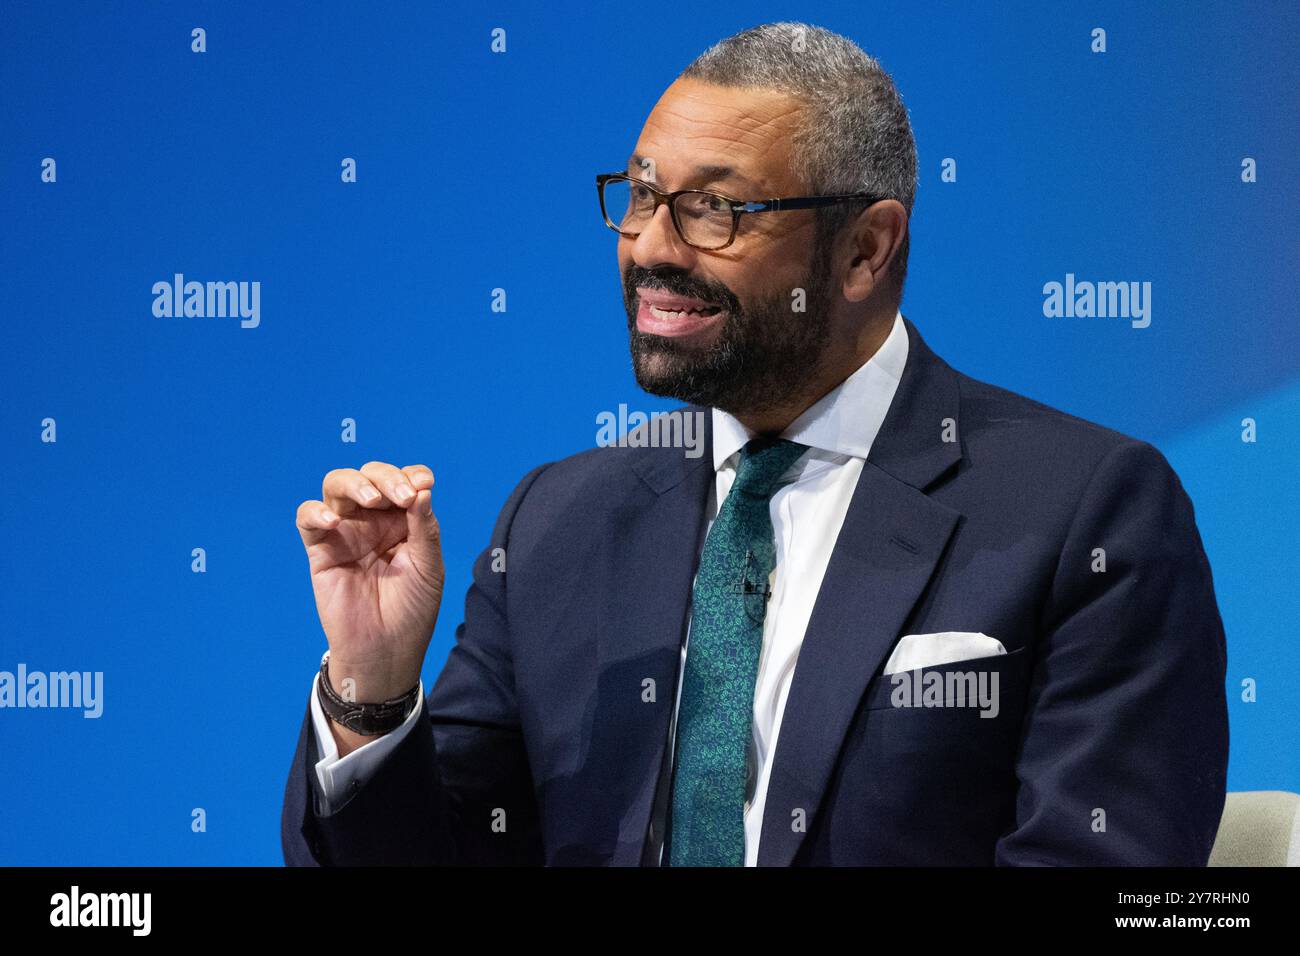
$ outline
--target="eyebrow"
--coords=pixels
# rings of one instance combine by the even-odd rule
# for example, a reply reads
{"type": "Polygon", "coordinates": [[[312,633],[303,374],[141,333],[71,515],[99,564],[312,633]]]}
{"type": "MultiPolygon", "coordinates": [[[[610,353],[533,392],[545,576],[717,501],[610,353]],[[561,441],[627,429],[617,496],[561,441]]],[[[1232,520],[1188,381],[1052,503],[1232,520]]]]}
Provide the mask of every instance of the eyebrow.
{"type": "MultiPolygon", "coordinates": [[[[712,164],[701,164],[694,167],[693,176],[698,178],[700,182],[707,183],[728,179],[738,181],[743,185],[756,192],[755,183],[729,166],[712,164]]],[[[642,171],[645,157],[637,153],[633,153],[629,159],[627,167],[629,173],[642,171]]]]}

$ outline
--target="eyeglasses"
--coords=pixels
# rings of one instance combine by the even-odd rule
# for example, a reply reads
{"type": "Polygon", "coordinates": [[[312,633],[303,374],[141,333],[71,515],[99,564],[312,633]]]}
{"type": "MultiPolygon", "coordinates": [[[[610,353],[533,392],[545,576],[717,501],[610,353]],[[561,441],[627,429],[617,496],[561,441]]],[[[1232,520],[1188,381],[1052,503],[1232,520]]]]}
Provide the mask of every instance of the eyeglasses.
{"type": "Polygon", "coordinates": [[[665,192],[649,184],[621,173],[599,174],[596,178],[602,215],[606,224],[621,235],[634,239],[649,224],[661,204],[667,204],[676,230],[686,244],[698,249],[712,251],[727,247],[734,241],[741,214],[820,208],[853,200],[865,200],[869,205],[889,197],[870,193],[824,196],[776,198],[750,202],[703,190],[689,189],[665,192]]]}

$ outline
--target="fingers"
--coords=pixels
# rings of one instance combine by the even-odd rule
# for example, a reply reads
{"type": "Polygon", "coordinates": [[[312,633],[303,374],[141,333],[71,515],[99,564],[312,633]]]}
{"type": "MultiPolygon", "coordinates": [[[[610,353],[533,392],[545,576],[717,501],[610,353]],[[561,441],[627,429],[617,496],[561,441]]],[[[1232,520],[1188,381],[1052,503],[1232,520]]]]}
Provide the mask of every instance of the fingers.
{"type": "Polygon", "coordinates": [[[430,468],[422,464],[406,465],[401,470],[417,491],[432,487],[434,483],[434,476],[430,468]]]}
{"type": "Polygon", "coordinates": [[[435,477],[430,469],[420,463],[399,468],[383,462],[370,461],[359,469],[335,469],[326,474],[322,487],[322,500],[303,501],[298,507],[296,522],[306,546],[317,543],[339,527],[342,519],[363,509],[382,510],[397,507],[406,511],[408,538],[413,550],[412,556],[424,570],[440,565],[440,529],[432,513],[431,492],[435,477]]]}
{"type": "Polygon", "coordinates": [[[308,500],[299,505],[296,516],[296,523],[305,544],[310,545],[320,541],[324,536],[337,527],[341,520],[340,516],[320,501],[308,500]]]}
{"type": "Polygon", "coordinates": [[[386,500],[380,491],[359,471],[355,469],[342,468],[333,470],[327,473],[322,483],[322,498],[325,504],[341,515],[347,515],[361,508],[388,507],[386,500]]]}
{"type": "Polygon", "coordinates": [[[363,466],[361,470],[345,468],[332,470],[325,477],[322,487],[322,498],[326,505],[342,515],[350,514],[360,508],[385,509],[392,507],[406,508],[414,498],[417,489],[412,484],[413,479],[420,487],[432,486],[432,473],[424,466],[407,466],[417,470],[413,477],[408,477],[404,472],[389,464],[373,461],[363,466]],[[420,468],[427,477],[422,476],[420,468]]]}
{"type": "Polygon", "coordinates": [[[339,515],[330,509],[322,501],[310,500],[302,502],[299,506],[296,519],[298,527],[311,530],[320,530],[336,527],[341,519],[339,515]]]}
{"type": "Polygon", "coordinates": [[[360,473],[370,484],[383,493],[389,502],[404,509],[410,506],[416,496],[416,491],[404,471],[391,464],[375,461],[371,461],[362,466],[360,473]]]}
{"type": "Polygon", "coordinates": [[[345,516],[354,513],[358,508],[385,509],[395,507],[406,509],[412,505],[418,491],[431,488],[434,483],[433,472],[423,464],[405,466],[402,470],[384,462],[370,461],[359,470],[346,468],[332,470],[325,477],[322,487],[323,503],[339,515],[345,516]]]}

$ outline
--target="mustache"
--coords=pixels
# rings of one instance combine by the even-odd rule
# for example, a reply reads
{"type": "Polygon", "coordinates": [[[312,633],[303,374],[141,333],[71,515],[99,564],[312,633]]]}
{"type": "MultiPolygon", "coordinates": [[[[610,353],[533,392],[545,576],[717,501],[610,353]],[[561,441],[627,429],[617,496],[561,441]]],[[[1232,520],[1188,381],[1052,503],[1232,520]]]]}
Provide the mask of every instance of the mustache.
{"type": "Polygon", "coordinates": [[[643,287],[663,291],[712,303],[733,314],[739,311],[740,301],[725,285],[702,282],[681,269],[646,269],[632,264],[624,274],[624,298],[629,309],[638,296],[637,287],[643,287]]]}

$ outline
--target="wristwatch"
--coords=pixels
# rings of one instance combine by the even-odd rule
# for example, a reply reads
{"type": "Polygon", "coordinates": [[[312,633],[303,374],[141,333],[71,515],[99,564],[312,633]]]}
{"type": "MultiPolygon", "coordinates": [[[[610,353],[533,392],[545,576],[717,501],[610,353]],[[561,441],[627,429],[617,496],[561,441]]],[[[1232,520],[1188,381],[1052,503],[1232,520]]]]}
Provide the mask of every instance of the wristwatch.
{"type": "Polygon", "coordinates": [[[382,735],[391,731],[401,725],[409,714],[419,694],[419,682],[409,691],[399,697],[379,703],[358,703],[345,700],[331,686],[328,673],[329,651],[322,656],[318,690],[318,700],[327,717],[357,734],[368,736],[382,735]]]}

